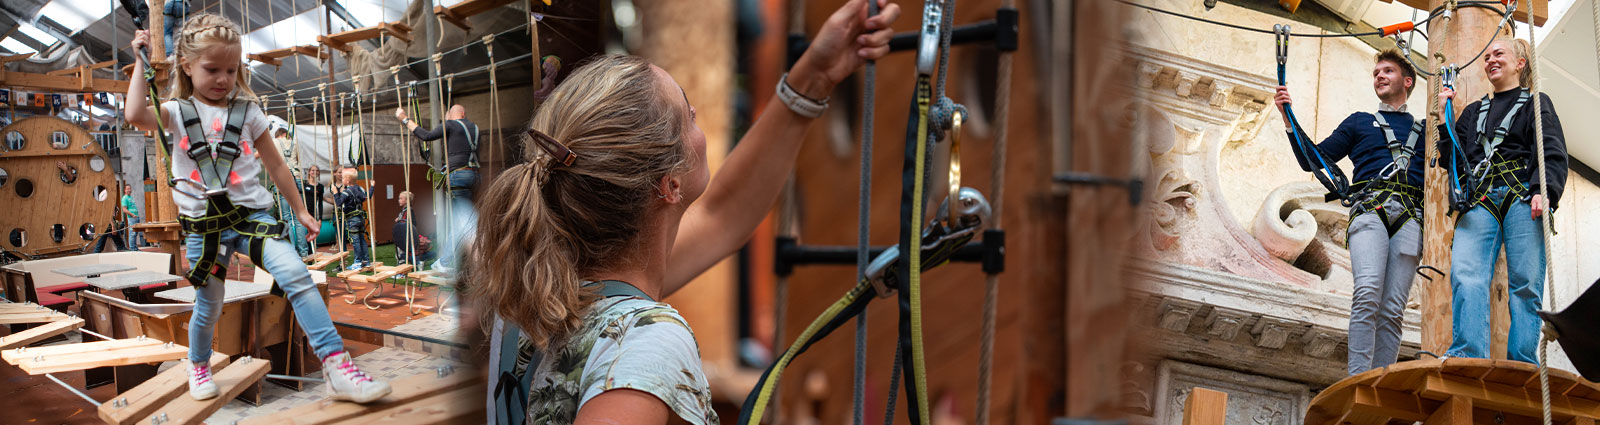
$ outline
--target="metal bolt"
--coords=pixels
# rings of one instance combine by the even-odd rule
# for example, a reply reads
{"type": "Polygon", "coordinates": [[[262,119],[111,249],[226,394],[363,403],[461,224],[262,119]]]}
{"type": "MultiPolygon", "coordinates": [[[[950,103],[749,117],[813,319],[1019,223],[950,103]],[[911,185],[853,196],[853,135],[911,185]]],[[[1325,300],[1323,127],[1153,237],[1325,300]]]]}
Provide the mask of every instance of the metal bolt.
{"type": "Polygon", "coordinates": [[[440,367],[436,369],[437,376],[441,378],[445,377],[453,373],[453,367],[449,365],[445,365],[440,367]]]}
{"type": "Polygon", "coordinates": [[[164,344],[165,349],[166,348],[171,348],[174,346],[174,342],[170,341],[169,341],[164,344]]]}
{"type": "Polygon", "coordinates": [[[15,352],[19,354],[25,353],[25,351],[27,347],[23,346],[25,347],[21,347],[17,348],[15,352]]]}
{"type": "Polygon", "coordinates": [[[144,341],[146,338],[146,336],[144,335],[140,335],[135,339],[138,341],[144,341]]]}
{"type": "Polygon", "coordinates": [[[34,361],[37,362],[42,362],[44,359],[45,358],[41,355],[37,355],[39,356],[35,356],[34,361]]]}
{"type": "Polygon", "coordinates": [[[241,359],[241,363],[246,364],[247,364],[253,361],[253,357],[249,356],[246,356],[241,359]]]}

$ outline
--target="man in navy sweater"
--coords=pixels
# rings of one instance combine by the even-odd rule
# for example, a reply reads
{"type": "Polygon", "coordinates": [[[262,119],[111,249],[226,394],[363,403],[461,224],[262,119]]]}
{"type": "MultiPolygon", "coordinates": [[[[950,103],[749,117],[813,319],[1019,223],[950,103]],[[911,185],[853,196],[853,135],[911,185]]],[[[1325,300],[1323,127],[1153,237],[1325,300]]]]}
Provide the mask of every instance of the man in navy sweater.
{"type": "MultiPolygon", "coordinates": [[[[1379,100],[1376,112],[1357,112],[1350,115],[1316,148],[1330,163],[1349,156],[1354,166],[1354,181],[1349,194],[1352,201],[1347,238],[1354,281],[1348,343],[1348,372],[1352,375],[1391,364],[1397,360],[1403,314],[1421,251],[1423,159],[1419,150],[1422,128],[1406,110],[1405,101],[1414,87],[1415,72],[1398,49],[1388,49],[1377,54],[1373,74],[1373,89],[1379,100]]],[[[1274,99],[1281,112],[1285,104],[1291,103],[1287,88],[1280,85],[1274,99]]],[[[1295,146],[1297,160],[1303,170],[1312,171],[1312,164],[1295,146]]],[[[1292,133],[1296,127],[1285,115],[1285,125],[1292,133]]]]}

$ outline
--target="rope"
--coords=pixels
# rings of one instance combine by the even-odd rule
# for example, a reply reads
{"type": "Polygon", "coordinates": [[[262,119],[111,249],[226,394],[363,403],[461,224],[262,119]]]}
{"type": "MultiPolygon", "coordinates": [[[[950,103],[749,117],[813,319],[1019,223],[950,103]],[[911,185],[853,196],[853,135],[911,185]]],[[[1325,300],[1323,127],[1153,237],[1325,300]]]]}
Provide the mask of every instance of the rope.
{"type": "MultiPolygon", "coordinates": [[[[870,226],[871,172],[876,70],[874,61],[868,61],[864,66],[863,75],[864,83],[862,105],[862,137],[860,157],[858,214],[857,281],[866,279],[867,267],[869,260],[870,226]]],[[[864,309],[856,316],[856,326],[854,364],[854,379],[852,385],[852,416],[854,425],[862,425],[864,421],[864,400],[866,376],[866,359],[868,324],[868,310],[864,309]]],[[[879,11],[877,2],[869,0],[869,17],[878,15],[879,11]]]]}
{"type": "MultiPolygon", "coordinates": [[[[1535,134],[1536,155],[1540,182],[1539,193],[1546,210],[1539,217],[1543,240],[1544,274],[1545,295],[1555,304],[1555,297],[1553,279],[1553,262],[1550,255],[1553,224],[1551,206],[1548,189],[1549,178],[1547,173],[1542,112],[1542,100],[1540,96],[1541,83],[1539,74],[1536,35],[1534,27],[1531,3],[1527,15],[1529,46],[1529,70],[1531,77],[1530,91],[1533,103],[1533,123],[1535,134]]],[[[1555,335],[1542,332],[1539,347],[1539,375],[1542,406],[1542,417],[1544,425],[1552,425],[1551,399],[1549,385],[1547,347],[1550,340],[1555,335]]]]}
{"type": "MultiPolygon", "coordinates": [[[[462,77],[488,71],[491,65],[498,67],[521,61],[532,57],[531,53],[526,53],[515,57],[490,64],[463,71],[452,73],[457,77],[462,77]]],[[[411,82],[424,83],[443,80],[443,75],[441,77],[417,80],[411,82]]],[[[263,107],[263,111],[275,111],[283,107],[263,107]]],[[[369,97],[375,97],[379,94],[362,94],[358,96],[369,97]]],[[[347,93],[340,96],[351,96],[347,93]]],[[[333,100],[323,101],[324,102],[330,102],[333,100]]],[[[297,103],[300,104],[309,104],[307,103],[297,103]]]]}
{"type": "MultiPolygon", "coordinates": [[[[359,78],[367,78],[376,76],[385,70],[378,70],[370,73],[355,75],[345,79],[331,81],[330,84],[347,83],[351,83],[359,78]]],[[[477,42],[472,42],[447,50],[435,55],[445,55],[457,52],[477,44],[477,42]]],[[[407,67],[431,61],[431,57],[426,57],[399,65],[395,67],[407,67]]],[[[504,35],[516,31],[520,31],[527,27],[528,24],[524,23],[500,32],[495,35],[504,35]]],[[[278,93],[274,94],[258,96],[258,98],[274,98],[283,96],[287,93],[278,93]]],[[[427,80],[418,80],[421,81],[429,81],[427,80]]],[[[297,65],[300,61],[296,61],[297,65]]]]}
{"type": "MultiPolygon", "coordinates": [[[[1013,52],[1003,51],[998,58],[996,105],[996,142],[992,153],[991,176],[992,193],[991,230],[1002,230],[1006,163],[1013,60],[1013,52]]],[[[993,356],[996,325],[998,290],[998,276],[990,273],[985,280],[985,292],[983,306],[983,319],[980,337],[980,355],[976,425],[987,425],[990,421],[990,406],[992,398],[993,356]]],[[[1011,9],[1015,7],[1014,0],[1002,0],[1002,8],[1011,9]]]]}

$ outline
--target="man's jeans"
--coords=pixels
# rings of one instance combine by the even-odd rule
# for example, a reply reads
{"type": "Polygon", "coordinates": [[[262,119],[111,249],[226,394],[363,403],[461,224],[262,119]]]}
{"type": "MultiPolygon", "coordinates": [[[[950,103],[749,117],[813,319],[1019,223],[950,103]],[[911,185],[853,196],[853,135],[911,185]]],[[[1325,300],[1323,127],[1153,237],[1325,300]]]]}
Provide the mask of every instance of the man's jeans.
{"type": "Polygon", "coordinates": [[[471,199],[474,187],[478,181],[479,177],[476,169],[464,168],[450,172],[448,178],[450,203],[448,215],[443,218],[447,221],[440,228],[444,229],[438,264],[448,268],[455,268],[460,262],[457,256],[460,246],[471,239],[471,234],[475,232],[477,219],[471,199]]]}
{"type": "Polygon", "coordinates": [[[1396,202],[1389,202],[1380,210],[1359,215],[1350,221],[1347,236],[1354,278],[1348,344],[1348,373],[1352,375],[1393,364],[1397,360],[1404,311],[1421,251],[1421,223],[1414,220],[1406,222],[1391,238],[1383,220],[1401,219],[1404,206],[1396,202]]]}
{"type": "Polygon", "coordinates": [[[134,230],[132,226],[139,224],[142,222],[140,218],[136,216],[131,216],[128,221],[128,227],[125,231],[127,235],[125,239],[131,248],[135,250],[140,247],[148,245],[144,238],[143,232],[134,230]]]}
{"type": "MultiPolygon", "coordinates": [[[[1545,264],[1543,233],[1539,227],[1539,222],[1531,218],[1531,207],[1527,201],[1516,201],[1511,205],[1502,224],[1488,209],[1477,205],[1457,220],[1452,249],[1451,282],[1453,297],[1453,336],[1448,355],[1453,357],[1490,358],[1490,284],[1502,242],[1506,251],[1509,291],[1510,328],[1508,338],[1508,359],[1537,364],[1536,350],[1541,330],[1541,320],[1535,313],[1541,307],[1545,264]]],[[[1490,190],[1489,196],[1495,200],[1504,199],[1508,191],[1504,186],[1490,190]]]]}
{"type": "MultiPolygon", "coordinates": [[[[280,239],[269,239],[263,242],[262,267],[271,275],[290,303],[298,322],[308,337],[315,353],[320,358],[344,350],[342,340],[336,331],[324,304],[307,268],[290,244],[280,239]]],[[[189,360],[201,364],[211,357],[215,321],[220,315],[225,295],[225,284],[213,278],[209,284],[197,289],[194,312],[189,325],[189,360]]],[[[231,230],[223,230],[216,260],[219,264],[226,264],[233,252],[248,252],[248,239],[231,230]]],[[[186,256],[191,265],[198,261],[203,249],[203,237],[198,234],[189,234],[186,239],[186,256]]],[[[251,221],[276,222],[267,212],[258,211],[250,216],[251,221]]]]}

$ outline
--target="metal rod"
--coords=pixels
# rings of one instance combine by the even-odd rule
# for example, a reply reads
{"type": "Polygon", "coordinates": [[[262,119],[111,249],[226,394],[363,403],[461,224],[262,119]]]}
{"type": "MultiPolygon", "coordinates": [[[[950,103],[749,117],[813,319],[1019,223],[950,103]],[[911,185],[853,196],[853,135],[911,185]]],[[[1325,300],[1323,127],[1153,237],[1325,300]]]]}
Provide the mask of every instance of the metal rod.
{"type": "Polygon", "coordinates": [[[266,374],[264,378],[270,379],[289,380],[306,382],[317,383],[324,383],[325,380],[316,378],[304,377],[289,375],[270,374],[266,374]]]}
{"type": "Polygon", "coordinates": [[[348,323],[335,321],[335,326],[342,326],[357,330],[372,332],[380,334],[389,335],[418,340],[420,341],[464,349],[470,348],[467,344],[458,342],[446,341],[438,339],[381,329],[348,323]]]}
{"type": "Polygon", "coordinates": [[[89,396],[63,381],[57,378],[52,374],[47,373],[45,376],[69,391],[97,407],[99,407],[102,403],[97,401],[89,396]]]}
{"type": "Polygon", "coordinates": [[[90,335],[106,340],[112,340],[116,339],[85,329],[79,328],[78,331],[82,333],[90,335]]]}

